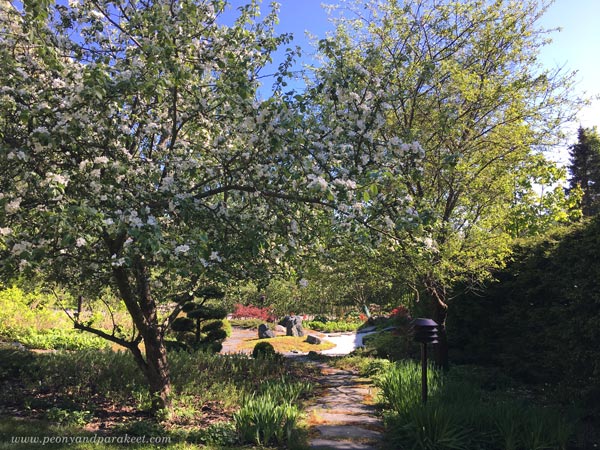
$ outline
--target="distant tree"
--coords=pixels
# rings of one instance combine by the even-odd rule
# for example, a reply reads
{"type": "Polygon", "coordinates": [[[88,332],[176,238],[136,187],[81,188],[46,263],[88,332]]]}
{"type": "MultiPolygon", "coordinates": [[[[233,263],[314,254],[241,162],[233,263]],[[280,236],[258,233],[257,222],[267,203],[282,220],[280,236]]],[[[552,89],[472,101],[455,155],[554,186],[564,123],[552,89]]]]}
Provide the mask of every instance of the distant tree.
{"type": "Polygon", "coordinates": [[[574,189],[578,187],[583,191],[582,206],[582,211],[585,216],[589,216],[596,215],[600,210],[600,138],[596,127],[590,128],[586,128],[580,127],[578,131],[578,142],[570,147],[570,161],[569,170],[571,174],[570,183],[570,188],[574,189]]]}

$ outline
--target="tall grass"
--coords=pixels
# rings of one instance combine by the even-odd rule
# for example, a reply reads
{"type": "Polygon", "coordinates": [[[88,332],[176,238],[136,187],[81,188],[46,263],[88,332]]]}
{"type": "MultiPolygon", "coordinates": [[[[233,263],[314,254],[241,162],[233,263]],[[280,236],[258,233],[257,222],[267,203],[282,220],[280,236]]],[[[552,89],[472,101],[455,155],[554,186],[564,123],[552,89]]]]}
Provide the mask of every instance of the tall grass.
{"type": "Polygon", "coordinates": [[[555,409],[533,405],[516,399],[509,400],[504,394],[487,392],[473,382],[474,378],[457,378],[451,374],[446,377],[431,367],[428,372],[429,398],[427,405],[421,405],[421,374],[419,365],[412,362],[398,362],[375,377],[374,382],[379,387],[380,402],[386,411],[385,419],[390,441],[396,449],[440,450],[445,449],[525,450],[566,449],[573,432],[573,424],[555,409]]]}
{"type": "Polygon", "coordinates": [[[234,415],[234,421],[242,442],[260,445],[268,445],[272,444],[280,446],[291,442],[296,428],[296,424],[301,412],[296,404],[298,399],[312,392],[312,384],[304,382],[292,382],[283,377],[279,379],[263,382],[258,392],[245,397],[241,408],[234,415]]]}
{"type": "MultiPolygon", "coordinates": [[[[379,388],[380,400],[386,408],[395,412],[401,415],[409,414],[412,409],[421,402],[421,367],[411,361],[401,361],[389,366],[388,370],[381,372],[374,377],[375,385],[379,388]]],[[[430,365],[427,372],[427,378],[428,388],[430,395],[436,395],[440,389],[442,382],[440,374],[430,365]]]]}

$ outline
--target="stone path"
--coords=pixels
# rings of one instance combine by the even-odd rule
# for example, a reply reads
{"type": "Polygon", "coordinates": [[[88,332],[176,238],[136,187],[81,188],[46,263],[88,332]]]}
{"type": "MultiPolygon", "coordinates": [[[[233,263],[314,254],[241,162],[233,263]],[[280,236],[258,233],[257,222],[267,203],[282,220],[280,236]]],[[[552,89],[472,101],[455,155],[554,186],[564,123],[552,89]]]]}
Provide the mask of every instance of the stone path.
{"type": "Polygon", "coordinates": [[[317,382],[319,386],[317,390],[318,396],[316,402],[307,409],[309,426],[309,448],[320,450],[373,450],[378,449],[382,438],[383,424],[376,416],[375,408],[371,405],[373,392],[372,386],[369,380],[360,378],[356,373],[332,368],[323,363],[319,363],[322,375],[317,382]]]}

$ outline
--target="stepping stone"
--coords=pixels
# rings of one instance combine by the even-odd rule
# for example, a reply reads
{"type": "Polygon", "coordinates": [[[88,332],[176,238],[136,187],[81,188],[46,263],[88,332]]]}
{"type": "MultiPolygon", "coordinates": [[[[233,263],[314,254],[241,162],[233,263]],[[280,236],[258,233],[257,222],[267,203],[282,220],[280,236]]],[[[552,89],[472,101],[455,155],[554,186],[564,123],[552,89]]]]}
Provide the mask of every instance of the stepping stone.
{"type": "Polygon", "coordinates": [[[382,426],[381,422],[378,418],[361,414],[360,415],[343,413],[336,413],[315,411],[314,413],[316,417],[328,423],[337,425],[342,424],[355,425],[359,425],[382,426]]]}
{"type": "Polygon", "coordinates": [[[316,450],[377,450],[377,447],[368,444],[349,441],[340,441],[324,439],[314,439],[309,442],[309,448],[316,450]]]}
{"type": "Polygon", "coordinates": [[[377,440],[382,438],[382,433],[380,432],[355,426],[343,425],[319,425],[313,428],[320,433],[323,438],[337,438],[354,439],[377,440]]]}
{"type": "Polygon", "coordinates": [[[337,401],[334,405],[333,403],[321,400],[318,400],[314,406],[318,408],[323,410],[327,410],[333,413],[361,414],[370,415],[375,413],[374,408],[366,405],[361,404],[349,403],[338,404],[337,401]]]}

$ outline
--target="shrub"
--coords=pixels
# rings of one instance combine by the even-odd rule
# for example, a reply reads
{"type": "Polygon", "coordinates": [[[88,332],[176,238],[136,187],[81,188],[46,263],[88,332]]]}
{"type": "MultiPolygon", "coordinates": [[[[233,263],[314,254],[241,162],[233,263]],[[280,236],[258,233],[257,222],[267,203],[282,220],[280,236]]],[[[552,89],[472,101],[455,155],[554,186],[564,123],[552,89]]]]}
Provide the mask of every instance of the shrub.
{"type": "Polygon", "coordinates": [[[589,387],[594,386],[600,372],[600,330],[597,324],[600,319],[600,266],[597,262],[600,249],[600,216],[591,221],[555,231],[550,234],[520,243],[513,248],[513,255],[505,268],[494,273],[495,281],[488,283],[483,290],[463,293],[448,310],[448,337],[454,359],[462,362],[501,366],[508,372],[529,383],[562,383],[567,389],[564,397],[585,400],[590,397],[589,387]]]}
{"type": "Polygon", "coordinates": [[[241,304],[236,304],[234,311],[231,318],[238,319],[259,319],[263,321],[267,321],[272,322],[276,320],[276,319],[270,312],[268,308],[263,308],[251,305],[246,306],[241,304]]]}
{"type": "Polygon", "coordinates": [[[242,406],[239,411],[234,414],[234,421],[242,442],[263,445],[275,444],[280,446],[291,442],[300,413],[298,408],[294,405],[298,398],[312,392],[312,387],[311,383],[297,382],[290,382],[284,377],[279,379],[261,383],[258,393],[245,398],[242,406]]]}
{"type": "MultiPolygon", "coordinates": [[[[225,309],[215,306],[206,306],[202,303],[191,301],[184,304],[182,311],[187,315],[184,317],[179,317],[174,320],[171,325],[171,329],[176,333],[176,338],[184,349],[220,352],[222,346],[221,342],[228,336],[224,319],[227,314],[225,309]]],[[[211,295],[217,295],[217,293],[210,291],[211,295]]]]}
{"type": "Polygon", "coordinates": [[[47,410],[46,417],[49,421],[57,423],[64,426],[82,426],[90,422],[93,417],[91,411],[84,411],[70,410],[54,407],[47,410]]]}
{"type": "Polygon", "coordinates": [[[262,341],[256,344],[253,349],[252,354],[253,358],[262,358],[272,356],[276,354],[274,347],[270,343],[262,341]]]}
{"type": "Polygon", "coordinates": [[[294,403],[299,398],[304,397],[311,393],[313,388],[312,384],[305,382],[289,382],[284,376],[279,379],[265,381],[260,384],[259,391],[262,394],[267,394],[275,400],[281,402],[294,403]]]}
{"type": "Polygon", "coordinates": [[[315,320],[307,321],[303,323],[303,327],[317,331],[328,333],[337,332],[343,332],[356,331],[364,323],[360,322],[331,321],[324,322],[315,320]]]}

